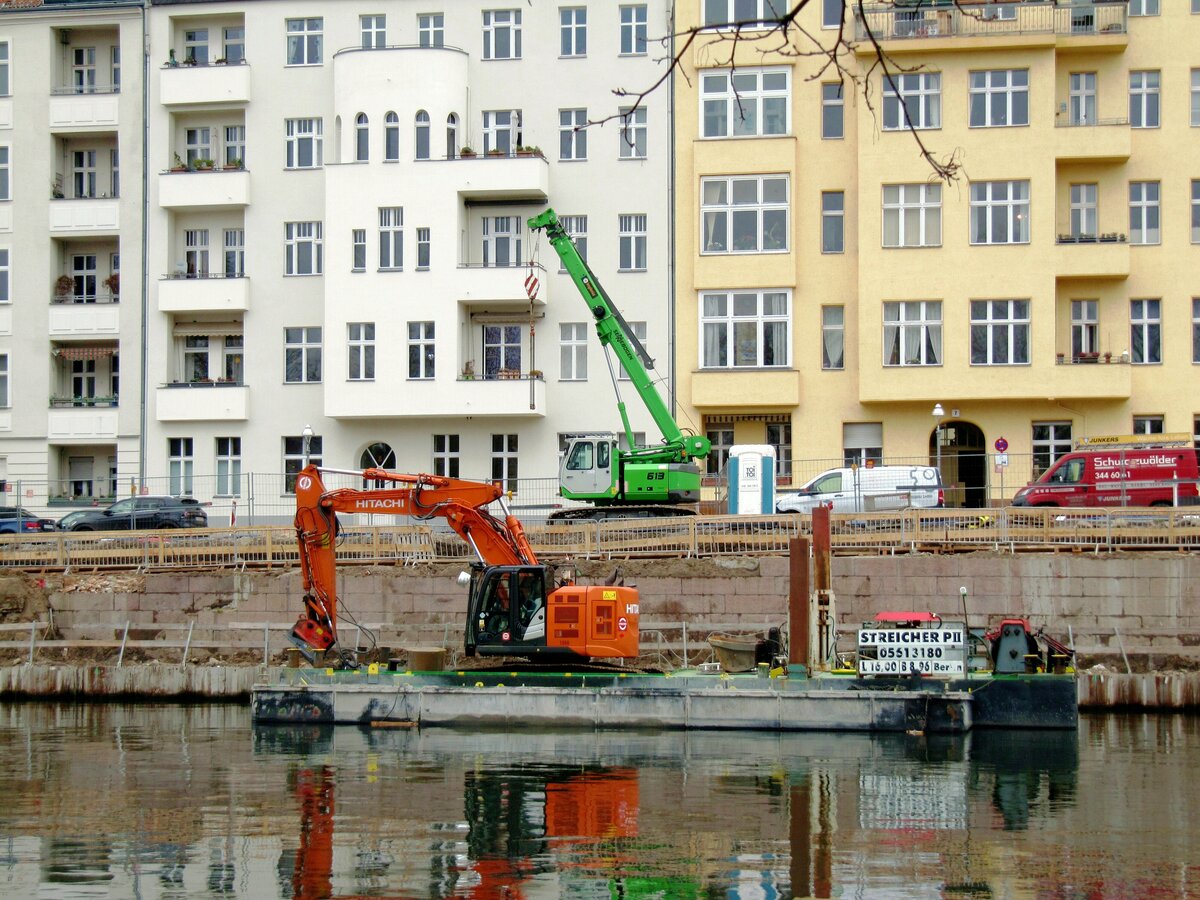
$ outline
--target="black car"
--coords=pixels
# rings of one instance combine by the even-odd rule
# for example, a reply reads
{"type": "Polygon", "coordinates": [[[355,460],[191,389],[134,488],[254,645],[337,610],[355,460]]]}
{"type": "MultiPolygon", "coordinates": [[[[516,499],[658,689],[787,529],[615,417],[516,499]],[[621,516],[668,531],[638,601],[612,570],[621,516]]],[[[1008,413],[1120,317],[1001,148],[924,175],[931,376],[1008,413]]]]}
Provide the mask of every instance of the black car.
{"type": "Polygon", "coordinates": [[[199,528],[207,526],[207,514],[196,499],[188,497],[158,496],[137,496],[121,500],[104,509],[76,511],[60,521],[61,529],[70,531],[163,529],[168,528],[199,528]]]}
{"type": "Polygon", "coordinates": [[[0,506],[0,534],[22,534],[37,533],[56,530],[56,523],[52,520],[39,517],[21,507],[7,506],[0,506]]]}

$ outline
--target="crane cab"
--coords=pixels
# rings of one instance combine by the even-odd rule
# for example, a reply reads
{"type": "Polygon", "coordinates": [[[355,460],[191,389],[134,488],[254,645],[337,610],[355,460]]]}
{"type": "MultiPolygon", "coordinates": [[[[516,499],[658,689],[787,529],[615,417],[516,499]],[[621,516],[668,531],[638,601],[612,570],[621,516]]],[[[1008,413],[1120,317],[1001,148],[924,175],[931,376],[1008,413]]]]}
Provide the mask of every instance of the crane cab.
{"type": "Polygon", "coordinates": [[[630,587],[565,585],[547,592],[548,571],[545,566],[484,566],[476,563],[471,570],[465,646],[467,656],[512,656],[543,659],[579,660],[594,657],[635,658],[639,653],[638,626],[640,612],[637,590],[630,587]]]}
{"type": "Polygon", "coordinates": [[[616,497],[619,491],[618,451],[615,438],[611,435],[579,435],[572,438],[560,465],[560,485],[562,496],[570,499],[591,500],[616,497]]]}

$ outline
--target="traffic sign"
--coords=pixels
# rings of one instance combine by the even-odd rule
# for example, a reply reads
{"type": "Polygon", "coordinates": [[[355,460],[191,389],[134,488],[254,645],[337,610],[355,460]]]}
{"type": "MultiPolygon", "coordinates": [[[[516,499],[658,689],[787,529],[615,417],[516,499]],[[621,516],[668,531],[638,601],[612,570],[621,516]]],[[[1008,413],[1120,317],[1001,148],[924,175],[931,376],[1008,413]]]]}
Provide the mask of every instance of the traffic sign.
{"type": "Polygon", "coordinates": [[[995,440],[994,444],[995,450],[999,453],[1004,453],[1008,448],[1008,441],[1002,436],[995,440]]]}

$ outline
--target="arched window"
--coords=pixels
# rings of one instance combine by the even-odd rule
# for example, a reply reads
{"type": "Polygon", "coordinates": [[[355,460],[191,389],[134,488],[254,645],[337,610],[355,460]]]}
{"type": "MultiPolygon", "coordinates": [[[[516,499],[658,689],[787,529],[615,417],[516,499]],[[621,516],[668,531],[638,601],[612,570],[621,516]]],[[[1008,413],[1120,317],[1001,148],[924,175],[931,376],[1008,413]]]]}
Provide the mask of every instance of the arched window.
{"type": "Polygon", "coordinates": [[[356,117],[356,155],[355,157],[357,161],[368,161],[369,157],[369,122],[366,113],[359,113],[356,117]]]}
{"type": "Polygon", "coordinates": [[[458,118],[455,113],[448,114],[446,125],[446,154],[448,158],[454,158],[457,154],[459,147],[457,139],[458,118]]]}
{"type": "Polygon", "coordinates": [[[430,117],[426,111],[420,109],[415,116],[415,155],[417,160],[426,160],[430,158],[430,117]]]}
{"type": "Polygon", "coordinates": [[[388,112],[385,118],[385,161],[399,161],[399,119],[396,113],[388,112]]]}
{"type": "MultiPolygon", "coordinates": [[[[361,469],[377,468],[395,471],[396,465],[396,457],[392,448],[386,442],[373,442],[366,447],[361,455],[359,464],[361,469]]],[[[391,483],[377,479],[370,481],[364,479],[363,488],[375,487],[380,488],[386,487],[391,483]]]]}

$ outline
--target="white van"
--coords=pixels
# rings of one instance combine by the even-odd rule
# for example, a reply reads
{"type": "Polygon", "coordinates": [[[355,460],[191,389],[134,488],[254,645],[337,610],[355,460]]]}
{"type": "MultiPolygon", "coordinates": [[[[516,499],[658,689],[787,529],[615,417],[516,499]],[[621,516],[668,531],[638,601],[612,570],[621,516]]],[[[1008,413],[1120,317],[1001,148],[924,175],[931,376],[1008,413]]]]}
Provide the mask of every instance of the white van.
{"type": "Polygon", "coordinates": [[[931,508],[944,506],[943,488],[936,468],[928,466],[876,466],[872,467],[846,467],[827,470],[802,486],[798,492],[780,495],[776,504],[777,511],[783,513],[807,513],[820,504],[830,505],[834,512],[865,512],[911,508],[931,508]]]}

